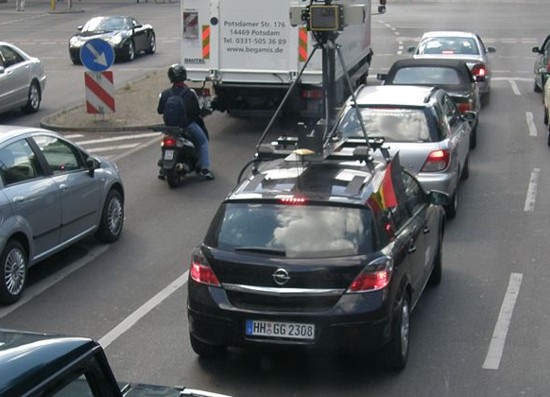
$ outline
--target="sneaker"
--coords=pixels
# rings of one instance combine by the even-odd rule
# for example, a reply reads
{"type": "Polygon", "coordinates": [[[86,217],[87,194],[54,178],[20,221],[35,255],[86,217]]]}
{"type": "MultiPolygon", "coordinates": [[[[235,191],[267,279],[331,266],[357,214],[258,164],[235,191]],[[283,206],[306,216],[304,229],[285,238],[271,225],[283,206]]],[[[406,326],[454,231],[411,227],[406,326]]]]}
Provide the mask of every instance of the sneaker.
{"type": "Polygon", "coordinates": [[[207,180],[214,180],[215,178],[213,174],[207,169],[202,169],[197,173],[202,179],[207,180]]]}

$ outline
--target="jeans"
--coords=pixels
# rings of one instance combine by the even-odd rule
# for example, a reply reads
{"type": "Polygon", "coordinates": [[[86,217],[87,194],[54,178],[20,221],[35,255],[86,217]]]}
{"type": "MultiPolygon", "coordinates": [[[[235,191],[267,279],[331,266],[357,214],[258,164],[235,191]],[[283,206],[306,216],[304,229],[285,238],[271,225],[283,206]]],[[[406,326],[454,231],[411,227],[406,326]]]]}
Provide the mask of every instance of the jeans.
{"type": "Polygon", "coordinates": [[[208,141],[206,135],[202,129],[196,122],[191,122],[187,127],[191,139],[195,145],[198,153],[198,162],[197,169],[210,169],[210,164],[209,158],[208,141]]]}

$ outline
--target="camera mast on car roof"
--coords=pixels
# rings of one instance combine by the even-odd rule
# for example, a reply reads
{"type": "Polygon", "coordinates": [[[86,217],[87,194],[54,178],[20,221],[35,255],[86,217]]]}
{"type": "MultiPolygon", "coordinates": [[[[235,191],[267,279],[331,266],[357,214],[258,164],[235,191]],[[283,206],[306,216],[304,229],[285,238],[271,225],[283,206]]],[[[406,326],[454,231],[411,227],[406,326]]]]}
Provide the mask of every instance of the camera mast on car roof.
{"type": "MultiPolygon", "coordinates": [[[[383,138],[369,139],[358,107],[354,90],[339,46],[336,42],[340,32],[344,30],[345,26],[362,23],[367,14],[363,4],[353,5],[333,4],[333,0],[310,0],[310,4],[306,6],[299,5],[290,7],[290,23],[294,26],[303,24],[312,35],[315,40],[314,48],[288,90],[257,143],[255,158],[252,162],[260,162],[284,157],[287,161],[321,161],[326,159],[359,160],[368,162],[372,160],[371,151],[381,149],[385,159],[389,161],[389,152],[381,146],[384,142],[383,138]],[[275,141],[264,143],[265,138],[272,127],[286,101],[307,67],[313,55],[318,49],[322,50],[323,85],[324,101],[324,118],[319,120],[310,132],[305,123],[298,123],[298,128],[295,136],[281,136],[275,141]],[[347,139],[343,140],[335,137],[334,130],[336,126],[335,119],[335,77],[336,55],[339,59],[344,75],[346,84],[351,96],[364,135],[363,139],[347,139]]],[[[380,0],[379,13],[385,12],[385,0],[380,0]]]]}

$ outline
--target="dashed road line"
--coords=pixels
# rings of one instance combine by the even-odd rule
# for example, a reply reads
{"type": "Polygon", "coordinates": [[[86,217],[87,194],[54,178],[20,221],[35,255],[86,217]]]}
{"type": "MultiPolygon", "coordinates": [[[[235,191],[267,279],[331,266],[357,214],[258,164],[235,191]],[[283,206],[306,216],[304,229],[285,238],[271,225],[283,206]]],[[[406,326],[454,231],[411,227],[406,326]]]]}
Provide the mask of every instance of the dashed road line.
{"type": "Polygon", "coordinates": [[[537,129],[534,121],[534,117],[532,112],[526,112],[526,121],[528,126],[529,132],[529,136],[536,137],[537,135],[537,129]]]}
{"type": "Polygon", "coordinates": [[[532,212],[534,209],[536,198],[538,182],[539,177],[540,173],[540,168],[536,168],[532,170],[528,187],[525,201],[524,206],[524,212],[532,212]]]}
{"type": "Polygon", "coordinates": [[[514,79],[508,79],[510,85],[515,95],[520,96],[521,96],[521,92],[520,92],[518,87],[514,79]]]}
{"type": "Polygon", "coordinates": [[[484,362],[482,366],[482,369],[497,370],[499,367],[505,345],[507,335],[510,325],[513,312],[519,293],[523,275],[520,273],[512,273],[509,282],[508,286],[501,308],[495,327],[491,342],[484,362]]]}

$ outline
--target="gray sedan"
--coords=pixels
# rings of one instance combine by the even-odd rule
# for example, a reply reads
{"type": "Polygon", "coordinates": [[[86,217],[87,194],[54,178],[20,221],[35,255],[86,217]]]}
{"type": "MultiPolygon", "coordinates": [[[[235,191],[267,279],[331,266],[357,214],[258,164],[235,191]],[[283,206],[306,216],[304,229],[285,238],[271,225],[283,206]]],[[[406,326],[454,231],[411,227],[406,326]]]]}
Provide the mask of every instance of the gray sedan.
{"type": "Polygon", "coordinates": [[[124,217],[124,189],[117,167],[113,162],[91,155],[75,144],[53,132],[39,128],[0,126],[0,212],[2,219],[0,226],[0,303],[8,304],[20,299],[26,284],[28,268],[33,265],[85,237],[93,234],[102,242],[110,243],[118,240],[122,232],[124,217]]]}
{"type": "MultiPolygon", "coordinates": [[[[448,217],[455,217],[458,204],[458,185],[460,180],[468,177],[469,169],[471,125],[467,118],[476,116],[472,111],[462,115],[453,100],[445,90],[435,87],[382,85],[384,86],[364,86],[358,89],[356,94],[358,109],[368,138],[384,138],[385,144],[389,149],[390,155],[399,152],[402,165],[415,175],[426,191],[440,191],[449,195],[451,202],[445,207],[448,217]]],[[[364,136],[357,110],[349,99],[336,127],[336,134],[341,138],[351,139],[364,136]]]]}
{"type": "Polygon", "coordinates": [[[19,48],[11,44],[4,42],[0,42],[0,114],[10,110],[20,109],[27,113],[33,113],[38,111],[40,106],[46,83],[46,77],[42,63],[39,59],[29,55],[19,48]]]}

